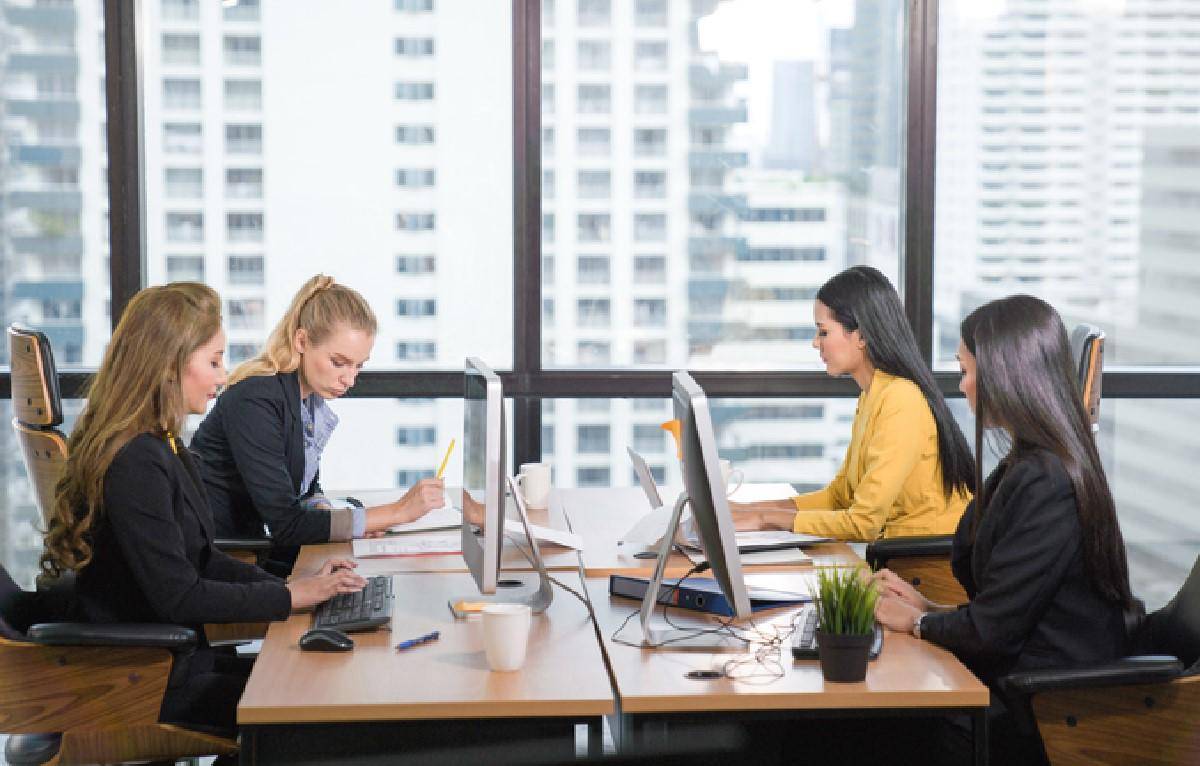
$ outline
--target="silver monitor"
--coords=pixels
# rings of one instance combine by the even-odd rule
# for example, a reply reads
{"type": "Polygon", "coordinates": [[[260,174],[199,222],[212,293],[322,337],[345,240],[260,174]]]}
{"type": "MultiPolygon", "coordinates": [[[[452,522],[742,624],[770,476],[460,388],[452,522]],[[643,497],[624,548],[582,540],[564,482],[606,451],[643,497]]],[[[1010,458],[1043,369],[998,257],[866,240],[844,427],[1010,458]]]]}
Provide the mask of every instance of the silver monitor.
{"type": "Polygon", "coordinates": [[[482,510],[482,523],[478,527],[464,520],[461,531],[462,554],[480,593],[490,598],[470,594],[450,599],[450,608],[457,617],[464,617],[490,601],[528,604],[535,614],[543,612],[552,601],[551,583],[539,550],[530,532],[525,505],[519,491],[506,473],[506,443],[503,390],[500,377],[482,360],[473,357],[466,360],[464,398],[462,507],[465,513],[472,507],[482,510]],[[539,575],[536,587],[531,587],[526,578],[501,579],[502,553],[506,532],[506,491],[513,490],[516,520],[520,522],[515,535],[527,545],[513,542],[539,575]]]}
{"type": "Polygon", "coordinates": [[[472,506],[483,509],[483,523],[480,530],[467,523],[462,524],[461,541],[463,557],[481,593],[490,595],[496,591],[501,551],[503,543],[505,479],[505,429],[501,380],[489,366],[478,358],[466,359],[464,401],[462,505],[464,512],[472,506]]]}
{"type": "Polygon", "coordinates": [[[660,646],[728,648],[742,646],[743,642],[724,634],[700,633],[683,629],[654,629],[650,622],[684,505],[690,505],[702,546],[714,579],[730,604],[735,619],[747,619],[752,613],[737,546],[733,518],[726,498],[713,426],[706,395],[687,372],[680,371],[673,374],[673,398],[675,418],[680,422],[680,445],[684,490],[676,502],[659,550],[654,575],[648,586],[641,610],[642,640],[646,646],[660,646]]]}

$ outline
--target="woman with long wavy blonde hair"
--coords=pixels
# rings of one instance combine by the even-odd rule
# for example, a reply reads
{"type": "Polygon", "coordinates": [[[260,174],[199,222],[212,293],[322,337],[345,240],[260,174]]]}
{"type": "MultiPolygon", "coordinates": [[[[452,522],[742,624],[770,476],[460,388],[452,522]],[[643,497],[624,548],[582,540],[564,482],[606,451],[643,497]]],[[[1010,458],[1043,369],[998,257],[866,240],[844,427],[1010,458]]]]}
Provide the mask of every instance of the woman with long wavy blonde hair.
{"type": "MultiPolygon", "coordinates": [[[[75,617],[86,622],[176,623],[191,627],[203,637],[203,623],[282,620],[294,609],[312,607],[338,593],[359,590],[366,581],[352,572],[353,562],[328,561],[315,576],[284,582],[259,568],[231,558],[213,546],[212,517],[202,482],[190,453],[177,436],[186,415],[203,413],[225,380],[219,296],[204,284],[177,283],[141,290],[126,307],[89,390],[86,405],[69,440],[69,460],[56,492],[55,511],[45,542],[42,566],[50,574],[75,571],[75,617]]],[[[215,654],[203,644],[188,663],[186,679],[167,690],[161,713],[162,721],[234,730],[236,707],[250,667],[215,654]]]]}
{"type": "Polygon", "coordinates": [[[271,556],[283,570],[289,569],[300,545],[350,539],[381,531],[393,525],[412,521],[444,503],[441,479],[422,479],[397,501],[370,508],[331,508],[319,485],[319,460],[339,420],[325,401],[343,396],[353,385],[373,346],[378,325],[368,302],[355,290],[336,283],[331,276],[316,275],[300,288],[259,355],[236,367],[227,390],[198,429],[192,446],[207,468],[205,475],[219,534],[238,537],[261,536],[265,527],[276,546],[271,556]]]}

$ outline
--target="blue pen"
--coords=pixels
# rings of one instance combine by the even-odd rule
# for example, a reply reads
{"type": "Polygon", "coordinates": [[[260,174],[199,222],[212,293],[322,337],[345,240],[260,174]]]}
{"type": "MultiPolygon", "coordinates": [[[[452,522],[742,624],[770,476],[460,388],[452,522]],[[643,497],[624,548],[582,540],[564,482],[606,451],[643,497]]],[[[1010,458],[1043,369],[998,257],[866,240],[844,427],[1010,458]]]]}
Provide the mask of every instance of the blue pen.
{"type": "Polygon", "coordinates": [[[428,634],[399,642],[395,647],[397,651],[407,649],[439,639],[440,632],[436,630],[428,634]]]}

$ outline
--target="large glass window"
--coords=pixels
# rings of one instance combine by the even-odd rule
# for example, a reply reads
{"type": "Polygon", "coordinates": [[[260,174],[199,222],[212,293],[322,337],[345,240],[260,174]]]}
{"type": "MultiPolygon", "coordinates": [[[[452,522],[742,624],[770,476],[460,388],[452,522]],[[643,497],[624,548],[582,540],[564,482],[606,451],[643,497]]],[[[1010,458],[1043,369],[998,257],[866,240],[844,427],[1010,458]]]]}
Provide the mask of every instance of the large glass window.
{"type": "Polygon", "coordinates": [[[511,4],[454,0],[414,0],[342,6],[316,0],[269,0],[233,6],[162,0],[143,4],[144,38],[164,47],[143,58],[142,89],[148,95],[143,109],[146,282],[152,285],[183,274],[200,274],[227,299],[229,343],[242,351],[259,346],[302,283],[316,273],[327,273],[361,292],[373,305],[380,326],[369,368],[460,368],[466,355],[478,355],[500,370],[512,365],[512,79],[511,4]],[[199,57],[204,67],[182,65],[199,57]]]}
{"type": "MultiPolygon", "coordinates": [[[[12,401],[4,398],[0,403],[0,416],[6,425],[0,432],[0,499],[0,562],[18,584],[28,590],[32,590],[39,569],[38,561],[43,549],[43,536],[46,526],[36,502],[33,485],[26,473],[20,447],[16,444],[14,430],[7,426],[13,418],[12,401]]],[[[83,405],[79,400],[63,401],[64,415],[63,431],[69,433],[83,405]]]]}
{"type": "Polygon", "coordinates": [[[1055,306],[1069,323],[1098,323],[1106,332],[1108,366],[1200,364],[1200,216],[1200,73],[1195,42],[1200,33],[1200,3],[1157,4],[1151,13],[1140,3],[981,3],[974,0],[953,0],[939,5],[935,272],[936,362],[952,367],[959,320],[973,308],[995,297],[1021,292],[1040,296],[1055,306]]]}
{"type": "Polygon", "coordinates": [[[543,242],[544,253],[581,267],[543,280],[543,297],[559,309],[542,324],[543,364],[549,367],[610,365],[620,368],[642,365],[718,369],[818,369],[820,362],[811,344],[813,294],[826,279],[853,263],[872,263],[894,279],[900,273],[904,145],[905,4],[898,0],[810,4],[784,0],[728,0],[718,3],[659,0],[614,3],[579,0],[543,28],[543,39],[554,43],[558,67],[543,71],[544,88],[552,84],[560,100],[556,110],[543,109],[543,126],[576,139],[543,148],[544,178],[557,181],[542,196],[544,214],[575,224],[575,237],[543,242]],[[613,297],[609,321],[604,326],[575,321],[564,307],[591,305],[613,297]],[[575,66],[564,65],[563,52],[575,51],[575,66]],[[597,257],[607,259],[607,275],[601,280],[597,257]]]}
{"type": "MultiPolygon", "coordinates": [[[[797,492],[822,488],[833,478],[843,459],[850,438],[855,399],[716,399],[709,400],[720,455],[744,471],[746,482],[790,483],[797,492]]],[[[677,492],[681,481],[674,443],[660,425],[674,416],[669,399],[562,399],[546,401],[543,412],[543,459],[555,463],[558,486],[636,486],[625,447],[632,447],[647,461],[658,482],[672,486],[671,493],[677,492]]]]}

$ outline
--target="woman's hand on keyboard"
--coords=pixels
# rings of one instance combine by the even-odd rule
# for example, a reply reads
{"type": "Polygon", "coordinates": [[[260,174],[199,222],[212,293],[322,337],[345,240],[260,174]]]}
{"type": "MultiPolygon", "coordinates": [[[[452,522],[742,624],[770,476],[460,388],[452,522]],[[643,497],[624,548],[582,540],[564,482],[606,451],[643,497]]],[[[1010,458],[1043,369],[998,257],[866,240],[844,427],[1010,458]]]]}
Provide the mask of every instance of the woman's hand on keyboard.
{"type": "Polygon", "coordinates": [[[318,574],[296,578],[287,584],[291,597],[291,606],[293,611],[311,608],[341,593],[354,593],[365,587],[367,581],[350,568],[333,568],[333,564],[339,560],[330,560],[324,564],[318,574]]]}
{"type": "Polygon", "coordinates": [[[316,573],[318,575],[328,575],[339,569],[347,569],[352,570],[358,567],[358,563],[352,559],[332,558],[326,560],[321,566],[316,573]]]}

